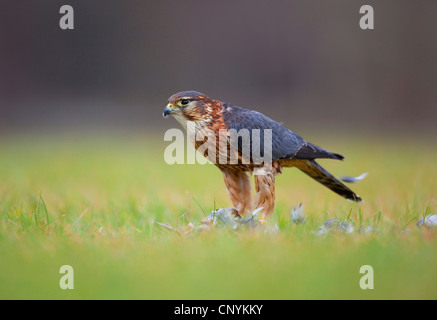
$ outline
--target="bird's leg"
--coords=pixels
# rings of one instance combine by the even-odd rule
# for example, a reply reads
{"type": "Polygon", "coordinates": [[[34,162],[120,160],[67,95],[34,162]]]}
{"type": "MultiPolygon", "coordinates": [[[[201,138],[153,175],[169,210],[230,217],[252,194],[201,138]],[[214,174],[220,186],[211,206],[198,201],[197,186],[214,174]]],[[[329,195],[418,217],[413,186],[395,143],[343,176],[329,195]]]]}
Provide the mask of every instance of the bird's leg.
{"type": "Polygon", "coordinates": [[[250,178],[246,172],[242,171],[238,171],[224,170],[223,175],[228,194],[231,200],[238,215],[244,215],[245,212],[250,211],[252,207],[251,190],[251,185],[250,178]]]}
{"type": "Polygon", "coordinates": [[[270,173],[262,175],[254,175],[256,194],[256,205],[255,210],[262,208],[261,210],[262,216],[261,223],[263,223],[266,215],[271,215],[274,209],[275,195],[275,177],[273,173],[270,173]]]}

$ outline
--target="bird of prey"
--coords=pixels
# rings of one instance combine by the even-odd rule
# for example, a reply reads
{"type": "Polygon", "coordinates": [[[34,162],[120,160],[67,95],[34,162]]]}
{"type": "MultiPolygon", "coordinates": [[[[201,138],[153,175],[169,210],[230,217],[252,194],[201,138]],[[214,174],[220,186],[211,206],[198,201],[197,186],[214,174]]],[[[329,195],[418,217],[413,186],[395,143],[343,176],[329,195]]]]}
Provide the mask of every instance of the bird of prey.
{"type": "MultiPolygon", "coordinates": [[[[281,124],[258,112],[210,98],[206,95],[196,91],[184,91],[172,95],[169,99],[163,113],[164,117],[171,115],[186,128],[189,121],[194,125],[195,130],[212,132],[217,138],[214,142],[217,152],[213,154],[204,153],[205,157],[216,165],[222,172],[225,184],[236,215],[240,216],[255,209],[262,212],[262,218],[273,213],[275,197],[275,175],[282,174],[282,168],[295,167],[344,198],[357,202],[362,202],[361,198],[318,164],[314,159],[325,158],[343,160],[343,156],[339,154],[330,152],[306,141],[301,137],[281,124]],[[267,129],[271,129],[271,161],[270,166],[271,170],[264,174],[254,174],[255,187],[256,193],[254,207],[252,203],[250,174],[264,164],[255,163],[253,152],[249,154],[249,161],[242,161],[244,144],[241,140],[233,144],[238,154],[237,162],[229,162],[230,149],[229,144],[225,152],[228,161],[222,162],[223,151],[218,148],[219,135],[225,135],[229,139],[229,133],[233,130],[239,132],[244,129],[250,131],[258,128],[261,133],[261,139],[258,147],[263,148],[263,137],[262,132],[267,129]]],[[[200,141],[192,140],[197,150],[210,139],[200,141]]],[[[254,147],[251,140],[250,147],[254,147]]]]}

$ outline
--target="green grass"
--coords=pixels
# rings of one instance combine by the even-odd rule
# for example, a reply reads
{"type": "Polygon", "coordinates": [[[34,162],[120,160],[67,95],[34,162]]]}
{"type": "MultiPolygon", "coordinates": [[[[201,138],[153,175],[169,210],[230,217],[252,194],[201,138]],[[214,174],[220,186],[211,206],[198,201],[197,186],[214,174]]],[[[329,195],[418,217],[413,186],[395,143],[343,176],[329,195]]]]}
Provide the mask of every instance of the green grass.
{"type": "Polygon", "coordinates": [[[360,206],[346,201],[294,169],[288,169],[277,180],[277,200],[275,212],[266,225],[255,230],[232,231],[217,227],[211,231],[182,237],[156,224],[161,221],[184,229],[190,222],[196,226],[214,208],[230,206],[220,172],[213,165],[167,165],[162,158],[166,144],[161,137],[144,136],[100,138],[86,135],[74,138],[62,137],[3,138],[0,142],[0,299],[338,299],[437,299],[437,242],[434,231],[419,229],[415,223],[425,214],[436,213],[437,168],[435,143],[400,140],[375,143],[376,139],[338,138],[324,138],[311,140],[333,151],[346,155],[345,162],[319,161],[335,175],[357,175],[369,171],[369,176],[357,185],[350,185],[366,202],[360,206]],[[325,221],[333,218],[350,221],[356,229],[352,234],[336,233],[320,236],[315,233],[325,221]],[[359,286],[361,265],[372,265],[375,273],[375,290],[362,290],[359,286]],[[60,290],[61,265],[71,265],[74,269],[74,290],[60,290]],[[289,216],[290,209],[303,202],[306,224],[292,225],[289,216]],[[271,229],[277,224],[280,232],[263,232],[271,229]],[[357,232],[372,226],[373,232],[357,232]]]}

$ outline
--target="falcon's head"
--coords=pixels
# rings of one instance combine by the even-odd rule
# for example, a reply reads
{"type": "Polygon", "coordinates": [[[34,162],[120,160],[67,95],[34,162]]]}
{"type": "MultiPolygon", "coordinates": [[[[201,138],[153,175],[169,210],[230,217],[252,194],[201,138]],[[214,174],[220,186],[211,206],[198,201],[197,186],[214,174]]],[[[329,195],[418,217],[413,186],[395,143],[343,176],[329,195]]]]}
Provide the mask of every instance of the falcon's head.
{"type": "Polygon", "coordinates": [[[210,119],[213,105],[215,105],[218,101],[211,99],[206,95],[196,91],[183,91],[173,95],[168,99],[168,103],[164,110],[163,115],[165,118],[169,115],[174,116],[179,122],[183,123],[187,121],[207,121],[210,119]]]}

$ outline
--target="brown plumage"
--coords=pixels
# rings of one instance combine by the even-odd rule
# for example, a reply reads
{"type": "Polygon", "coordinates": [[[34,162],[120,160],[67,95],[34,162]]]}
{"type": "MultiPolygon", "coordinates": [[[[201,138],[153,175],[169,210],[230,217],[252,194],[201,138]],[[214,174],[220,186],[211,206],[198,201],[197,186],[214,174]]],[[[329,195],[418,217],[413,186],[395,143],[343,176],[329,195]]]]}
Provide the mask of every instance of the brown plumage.
{"type": "Polygon", "coordinates": [[[275,197],[275,175],[282,173],[282,167],[296,167],[314,179],[338,194],[350,200],[358,202],[362,201],[360,197],[315,162],[315,158],[327,158],[341,160],[345,157],[339,154],[332,153],[306,141],[297,134],[286,128],[277,122],[258,112],[242,108],[210,98],[204,94],[194,91],[183,91],[171,96],[163,113],[164,117],[171,114],[187,129],[187,121],[191,122],[197,134],[201,134],[205,137],[198,142],[194,134],[191,139],[197,150],[201,152],[222,171],[227,191],[236,211],[241,215],[252,210],[262,208],[263,216],[273,213],[275,197]],[[258,147],[261,152],[259,156],[265,156],[264,133],[266,129],[271,130],[271,160],[268,164],[270,169],[263,174],[258,174],[258,169],[266,167],[267,163],[258,161],[255,151],[258,147]],[[233,140],[232,132],[255,132],[258,128],[261,135],[257,144],[252,139],[248,143],[240,139],[233,140]],[[249,174],[254,174],[256,195],[255,200],[255,206],[252,206],[251,187],[249,174]],[[231,155],[233,151],[238,156],[232,161],[231,155]],[[245,153],[245,147],[249,147],[249,154],[245,153]],[[219,141],[227,142],[220,145],[219,141]]]}

